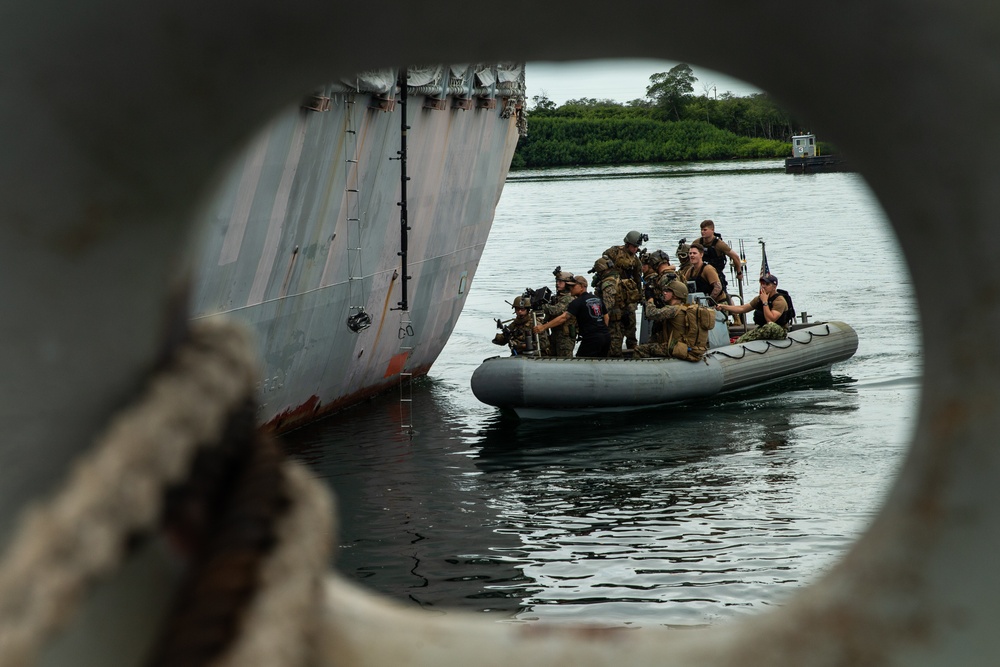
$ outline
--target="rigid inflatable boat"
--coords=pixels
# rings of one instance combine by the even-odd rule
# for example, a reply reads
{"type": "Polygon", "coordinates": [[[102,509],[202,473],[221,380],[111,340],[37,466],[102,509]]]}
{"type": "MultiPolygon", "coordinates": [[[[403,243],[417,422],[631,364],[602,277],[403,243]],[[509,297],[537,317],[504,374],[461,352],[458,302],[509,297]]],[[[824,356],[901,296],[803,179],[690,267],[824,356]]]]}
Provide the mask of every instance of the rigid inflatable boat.
{"type": "MultiPolygon", "coordinates": [[[[848,325],[837,320],[795,326],[785,339],[752,341],[746,343],[717,345],[715,340],[702,360],[697,362],[666,358],[618,359],[589,359],[538,357],[525,355],[487,358],[472,375],[471,386],[476,398],[487,404],[515,411],[520,418],[546,418],[593,412],[624,411],[702,399],[823,369],[853,356],[858,346],[858,334],[848,325]]],[[[718,323],[713,332],[728,330],[718,323]]]]}

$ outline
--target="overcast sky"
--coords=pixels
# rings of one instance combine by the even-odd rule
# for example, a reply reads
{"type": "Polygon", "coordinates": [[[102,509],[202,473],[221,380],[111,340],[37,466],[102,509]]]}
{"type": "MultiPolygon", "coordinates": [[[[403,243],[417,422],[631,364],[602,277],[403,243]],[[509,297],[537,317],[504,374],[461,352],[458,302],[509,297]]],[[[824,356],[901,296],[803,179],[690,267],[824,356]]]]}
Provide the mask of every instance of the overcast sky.
{"type": "MultiPolygon", "coordinates": [[[[526,66],[527,99],[530,103],[533,96],[543,94],[559,106],[570,99],[588,98],[607,99],[623,102],[644,98],[650,75],[659,72],[666,72],[678,63],[670,61],[646,60],[596,60],[567,63],[529,62],[526,66]]],[[[694,85],[694,95],[723,93],[727,91],[742,96],[761,91],[744,82],[708,69],[691,66],[697,80],[694,85]]]]}

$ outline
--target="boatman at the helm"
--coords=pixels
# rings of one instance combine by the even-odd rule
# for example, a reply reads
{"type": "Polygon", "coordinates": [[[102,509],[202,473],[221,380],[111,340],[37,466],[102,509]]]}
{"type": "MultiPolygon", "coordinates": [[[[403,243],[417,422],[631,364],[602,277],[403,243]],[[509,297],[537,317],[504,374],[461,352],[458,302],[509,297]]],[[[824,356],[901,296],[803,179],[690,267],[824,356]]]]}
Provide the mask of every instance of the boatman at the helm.
{"type": "MultiPolygon", "coordinates": [[[[642,300],[642,269],[641,262],[637,254],[644,241],[648,241],[648,235],[632,230],[625,235],[622,245],[609,248],[602,254],[612,260],[622,282],[622,291],[625,296],[621,320],[625,345],[629,349],[633,349],[637,345],[636,330],[636,307],[642,300]]],[[[612,341],[612,349],[616,345],[612,341]]]]}
{"type": "Polygon", "coordinates": [[[744,305],[718,304],[716,309],[726,313],[746,313],[753,311],[756,328],[748,331],[737,339],[737,343],[763,339],[784,339],[787,335],[787,329],[794,320],[795,312],[788,291],[778,288],[778,277],[769,273],[760,277],[760,294],[744,305]]]}

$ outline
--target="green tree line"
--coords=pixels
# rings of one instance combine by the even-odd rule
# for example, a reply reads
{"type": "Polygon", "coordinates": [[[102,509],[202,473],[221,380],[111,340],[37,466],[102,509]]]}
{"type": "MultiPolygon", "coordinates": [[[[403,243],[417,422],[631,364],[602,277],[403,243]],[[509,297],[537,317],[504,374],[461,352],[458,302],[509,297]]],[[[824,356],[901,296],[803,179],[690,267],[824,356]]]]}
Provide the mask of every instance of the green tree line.
{"type": "MultiPolygon", "coordinates": [[[[527,114],[528,135],[519,142],[511,168],[664,162],[742,158],[779,158],[791,155],[791,136],[796,133],[797,121],[764,93],[741,97],[727,92],[720,96],[693,95],[693,84],[697,81],[688,65],[680,63],[669,71],[652,74],[645,98],[626,103],[590,98],[570,100],[560,107],[544,96],[536,96],[527,114]]],[[[829,147],[820,144],[820,152],[830,152],[829,147]]]]}

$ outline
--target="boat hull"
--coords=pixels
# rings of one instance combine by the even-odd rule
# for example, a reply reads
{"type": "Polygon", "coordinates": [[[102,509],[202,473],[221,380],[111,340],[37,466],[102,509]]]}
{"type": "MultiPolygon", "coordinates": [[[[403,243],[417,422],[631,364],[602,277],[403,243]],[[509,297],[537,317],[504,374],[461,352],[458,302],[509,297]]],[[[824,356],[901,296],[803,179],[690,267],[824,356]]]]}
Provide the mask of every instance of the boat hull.
{"type": "Polygon", "coordinates": [[[200,254],[192,308],[194,318],[230,317],[246,322],[256,336],[263,366],[258,396],[258,423],[278,431],[288,430],[428,372],[447,341],[464,305],[486,241],[519,134],[514,92],[489,98],[411,94],[407,100],[406,204],[407,216],[405,310],[401,223],[401,104],[395,94],[344,92],[345,86],[333,83],[300,108],[288,111],[264,129],[223,179],[219,192],[205,210],[198,246],[200,254]],[[352,329],[347,320],[363,312],[369,326],[352,329]]]}
{"type": "Polygon", "coordinates": [[[785,159],[785,173],[804,173],[848,172],[852,170],[845,160],[837,155],[790,157],[785,159]]]}
{"type": "Polygon", "coordinates": [[[485,360],[472,375],[472,391],[481,402],[513,411],[523,418],[545,418],[593,412],[623,411],[703,399],[830,367],[853,356],[858,346],[857,333],[843,321],[816,324],[790,332],[787,339],[771,341],[763,340],[711,349],[700,363],[664,358],[642,359],[598,359],[511,357],[496,357],[485,360]]]}

